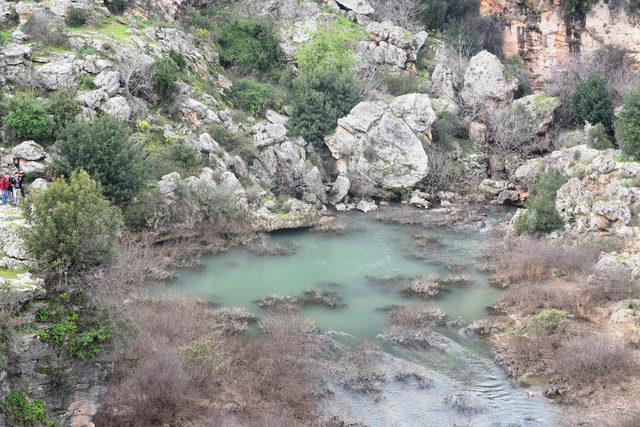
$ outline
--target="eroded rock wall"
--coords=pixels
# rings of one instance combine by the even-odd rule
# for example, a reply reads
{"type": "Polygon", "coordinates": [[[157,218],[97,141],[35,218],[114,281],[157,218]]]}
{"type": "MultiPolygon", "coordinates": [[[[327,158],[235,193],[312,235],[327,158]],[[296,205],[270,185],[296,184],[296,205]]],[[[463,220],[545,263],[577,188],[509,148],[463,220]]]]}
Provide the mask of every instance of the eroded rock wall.
{"type": "Polygon", "coordinates": [[[482,14],[489,14],[497,16],[506,24],[504,30],[504,50],[506,57],[517,53],[522,57],[536,83],[536,89],[541,89],[545,80],[551,78],[554,69],[571,58],[573,54],[586,55],[592,54],[604,45],[612,45],[626,49],[633,58],[640,59],[640,16],[634,16],[625,11],[623,1],[614,6],[612,1],[608,2],[600,1],[594,5],[584,19],[570,19],[565,16],[560,0],[482,0],[480,8],[482,14]]]}

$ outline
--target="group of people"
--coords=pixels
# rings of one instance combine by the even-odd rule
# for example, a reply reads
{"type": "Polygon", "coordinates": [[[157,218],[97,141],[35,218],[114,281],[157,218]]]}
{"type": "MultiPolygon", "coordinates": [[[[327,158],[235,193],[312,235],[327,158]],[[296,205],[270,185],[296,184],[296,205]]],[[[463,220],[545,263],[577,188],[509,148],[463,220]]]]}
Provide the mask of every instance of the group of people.
{"type": "Polygon", "coordinates": [[[25,193],[25,181],[24,172],[17,170],[12,177],[10,173],[5,173],[0,179],[0,190],[2,194],[2,205],[4,208],[7,204],[18,205],[19,203],[19,199],[24,197],[25,193]]]}

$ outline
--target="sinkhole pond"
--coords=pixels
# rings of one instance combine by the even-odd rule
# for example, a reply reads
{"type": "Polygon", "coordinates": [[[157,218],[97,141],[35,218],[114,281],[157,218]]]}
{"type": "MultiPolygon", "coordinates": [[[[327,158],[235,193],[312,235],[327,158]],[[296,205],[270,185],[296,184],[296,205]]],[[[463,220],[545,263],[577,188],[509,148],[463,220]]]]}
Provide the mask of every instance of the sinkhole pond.
{"type": "Polygon", "coordinates": [[[346,213],[337,216],[346,226],[346,232],[335,235],[302,230],[271,233],[271,245],[293,248],[290,255],[263,255],[241,248],[204,258],[202,269],[177,271],[177,281],[162,288],[162,292],[197,298],[227,307],[244,307],[259,317],[269,314],[257,303],[272,295],[303,298],[305,292],[318,291],[334,297],[335,307],[310,304],[301,305],[300,314],[328,333],[342,346],[355,346],[364,341],[376,341],[383,355],[382,368],[391,379],[400,371],[410,370],[429,380],[429,387],[421,387],[397,381],[382,381],[377,399],[338,387],[325,403],[328,411],[368,425],[554,425],[554,410],[537,391],[522,389],[512,384],[493,359],[490,349],[479,340],[464,334],[461,328],[474,320],[487,316],[486,308],[495,301],[500,291],[489,286],[487,278],[477,267],[482,264],[482,253],[486,238],[482,232],[456,228],[428,228],[422,225],[400,225],[384,223],[364,214],[346,213]],[[456,325],[439,327],[435,330],[448,344],[445,349],[409,348],[395,345],[383,335],[389,306],[423,304],[438,308],[450,318],[460,320],[456,325]],[[435,299],[427,301],[407,296],[403,291],[415,278],[428,276],[445,278],[463,274],[471,285],[451,288],[435,299]]]}

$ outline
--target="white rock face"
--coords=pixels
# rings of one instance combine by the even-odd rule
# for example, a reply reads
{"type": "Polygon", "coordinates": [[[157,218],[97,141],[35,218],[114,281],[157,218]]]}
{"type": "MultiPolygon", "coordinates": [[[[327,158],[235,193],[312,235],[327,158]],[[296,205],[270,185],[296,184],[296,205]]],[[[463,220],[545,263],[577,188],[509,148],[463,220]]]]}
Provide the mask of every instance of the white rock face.
{"type": "Polygon", "coordinates": [[[389,190],[412,186],[426,176],[428,169],[428,159],[418,135],[427,136],[436,117],[428,96],[423,94],[409,94],[396,98],[389,106],[383,102],[363,102],[354,107],[349,115],[339,120],[335,134],[324,141],[336,160],[338,171],[347,178],[358,177],[359,180],[371,180],[371,184],[376,187],[389,190]]]}
{"type": "Polygon", "coordinates": [[[33,141],[25,141],[20,144],[14,147],[11,151],[12,157],[24,159],[28,161],[39,161],[43,160],[46,156],[45,150],[42,146],[38,144],[33,141]]]}
{"type": "Polygon", "coordinates": [[[96,77],[94,81],[95,86],[105,91],[110,96],[116,95],[120,87],[120,73],[116,71],[106,70],[102,70],[96,77]]]}
{"type": "Polygon", "coordinates": [[[331,202],[334,206],[343,201],[348,194],[351,185],[349,179],[343,175],[339,175],[333,185],[331,191],[331,202]]]}
{"type": "Polygon", "coordinates": [[[50,90],[57,90],[76,87],[77,83],[74,76],[77,74],[77,68],[71,60],[65,59],[48,63],[38,68],[37,71],[43,85],[50,90]]]}
{"type": "Polygon", "coordinates": [[[119,120],[124,121],[128,121],[131,116],[131,108],[128,103],[126,99],[122,96],[117,96],[107,100],[101,107],[101,110],[119,120]]]}
{"type": "Polygon", "coordinates": [[[287,129],[283,124],[275,123],[262,123],[255,126],[252,130],[256,147],[260,148],[285,141],[287,137],[287,129]]]}
{"type": "Polygon", "coordinates": [[[517,86],[517,80],[508,81],[505,77],[502,64],[496,56],[486,51],[481,52],[472,57],[464,76],[464,81],[462,90],[460,94],[463,101],[467,106],[474,107],[485,113],[489,113],[493,112],[498,108],[507,104],[513,99],[513,92],[517,86]]]}
{"type": "Polygon", "coordinates": [[[96,109],[104,102],[109,98],[109,94],[101,89],[97,89],[92,91],[78,93],[76,97],[79,103],[88,108],[92,109],[96,109]]]}

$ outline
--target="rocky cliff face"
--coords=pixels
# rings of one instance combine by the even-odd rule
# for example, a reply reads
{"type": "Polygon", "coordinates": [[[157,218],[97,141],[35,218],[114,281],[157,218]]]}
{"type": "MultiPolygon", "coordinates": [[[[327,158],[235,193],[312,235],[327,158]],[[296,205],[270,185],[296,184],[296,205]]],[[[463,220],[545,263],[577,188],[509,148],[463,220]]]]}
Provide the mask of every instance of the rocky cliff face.
{"type": "Polygon", "coordinates": [[[505,22],[504,35],[504,51],[506,56],[517,54],[521,56],[536,82],[536,88],[540,89],[543,82],[550,77],[552,71],[561,63],[570,59],[573,54],[588,55],[604,46],[611,45],[626,49],[633,58],[640,59],[640,34],[639,17],[631,15],[624,10],[623,2],[616,6],[611,2],[600,1],[593,5],[583,20],[570,19],[565,16],[560,0],[541,0],[537,1],[513,0],[481,0],[481,13],[495,15],[505,22]]]}

